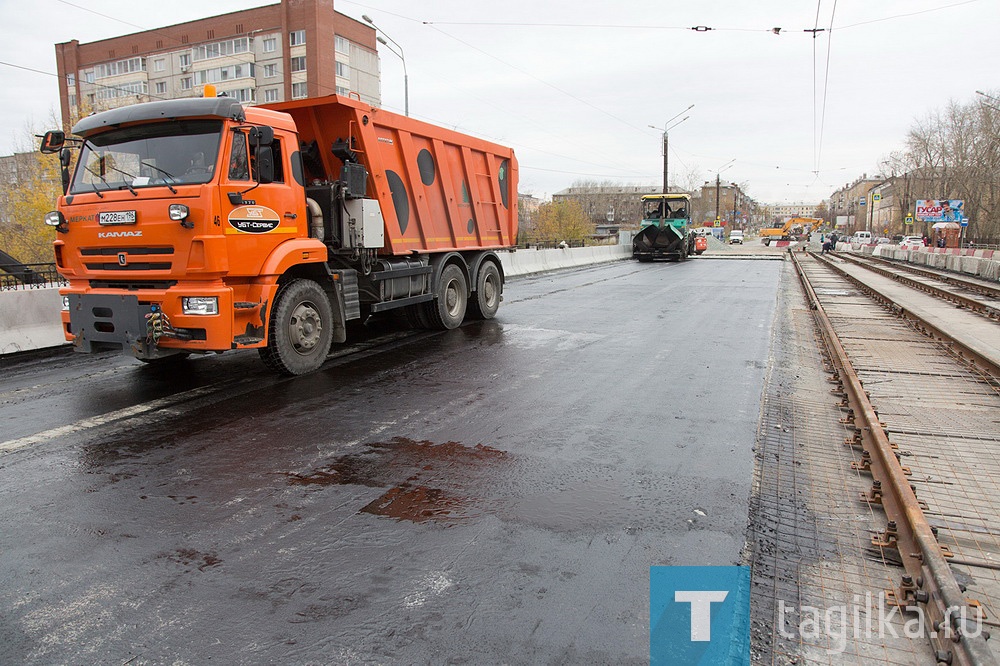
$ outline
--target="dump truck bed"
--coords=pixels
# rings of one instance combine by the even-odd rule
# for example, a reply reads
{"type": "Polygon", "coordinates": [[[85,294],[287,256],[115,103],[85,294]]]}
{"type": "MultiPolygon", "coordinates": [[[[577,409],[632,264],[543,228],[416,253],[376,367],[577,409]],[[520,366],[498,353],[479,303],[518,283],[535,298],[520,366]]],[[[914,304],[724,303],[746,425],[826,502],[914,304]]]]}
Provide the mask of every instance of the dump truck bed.
{"type": "Polygon", "coordinates": [[[458,250],[498,249],[515,245],[517,234],[517,162],[512,149],[370,106],[350,98],[332,96],[263,105],[267,108],[291,114],[298,128],[307,183],[316,180],[338,180],[344,162],[332,152],[335,143],[342,140],[368,172],[365,196],[379,201],[385,224],[385,246],[379,254],[391,255],[458,250]]]}

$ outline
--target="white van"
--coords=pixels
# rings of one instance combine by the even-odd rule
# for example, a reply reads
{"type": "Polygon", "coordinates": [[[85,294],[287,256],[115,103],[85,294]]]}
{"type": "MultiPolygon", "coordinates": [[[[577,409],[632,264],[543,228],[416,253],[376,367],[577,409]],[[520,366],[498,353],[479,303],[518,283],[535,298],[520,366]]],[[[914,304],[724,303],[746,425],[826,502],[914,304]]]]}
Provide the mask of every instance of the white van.
{"type": "Polygon", "coordinates": [[[743,243],[744,235],[742,230],[735,229],[730,231],[729,242],[730,244],[734,244],[738,243],[742,245],[743,243]]]}
{"type": "Polygon", "coordinates": [[[865,245],[866,244],[871,244],[873,241],[872,235],[870,231],[858,231],[852,236],[851,241],[852,243],[865,245]]]}

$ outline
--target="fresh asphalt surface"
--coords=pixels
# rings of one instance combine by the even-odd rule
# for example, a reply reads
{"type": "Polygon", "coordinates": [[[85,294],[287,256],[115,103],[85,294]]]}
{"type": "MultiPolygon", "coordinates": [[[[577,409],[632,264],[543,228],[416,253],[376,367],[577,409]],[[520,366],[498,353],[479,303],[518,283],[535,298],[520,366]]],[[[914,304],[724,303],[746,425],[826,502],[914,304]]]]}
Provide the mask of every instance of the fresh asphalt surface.
{"type": "Polygon", "coordinates": [[[651,564],[724,565],[738,563],[744,546],[755,437],[782,262],[700,259],[681,264],[624,262],[510,281],[497,319],[445,333],[411,332],[391,321],[372,326],[366,342],[342,348],[318,373],[290,380],[269,375],[252,352],[193,359],[171,367],[149,367],[119,355],[58,355],[0,365],[0,663],[646,663],[648,659],[648,571],[651,564]]]}

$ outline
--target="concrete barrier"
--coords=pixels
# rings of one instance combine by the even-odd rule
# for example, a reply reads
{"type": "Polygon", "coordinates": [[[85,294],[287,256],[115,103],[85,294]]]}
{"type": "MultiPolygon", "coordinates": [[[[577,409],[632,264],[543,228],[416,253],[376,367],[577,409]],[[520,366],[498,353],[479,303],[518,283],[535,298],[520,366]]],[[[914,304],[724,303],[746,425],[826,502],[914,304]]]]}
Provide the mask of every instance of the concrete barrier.
{"type": "MultiPolygon", "coordinates": [[[[36,288],[0,291],[0,355],[58,346],[68,344],[64,339],[60,315],[62,302],[57,287],[36,288]]],[[[631,258],[631,245],[609,245],[577,248],[534,250],[519,250],[500,254],[506,277],[532,274],[562,268],[568,268],[631,258]]]]}
{"type": "Polygon", "coordinates": [[[509,277],[538,273],[550,270],[562,269],[621,260],[631,257],[632,251],[630,245],[612,245],[575,248],[535,249],[522,249],[500,254],[505,274],[509,277]]]}
{"type": "Polygon", "coordinates": [[[62,303],[57,287],[48,287],[0,291],[0,355],[68,344],[63,336],[60,315],[62,303]]]}

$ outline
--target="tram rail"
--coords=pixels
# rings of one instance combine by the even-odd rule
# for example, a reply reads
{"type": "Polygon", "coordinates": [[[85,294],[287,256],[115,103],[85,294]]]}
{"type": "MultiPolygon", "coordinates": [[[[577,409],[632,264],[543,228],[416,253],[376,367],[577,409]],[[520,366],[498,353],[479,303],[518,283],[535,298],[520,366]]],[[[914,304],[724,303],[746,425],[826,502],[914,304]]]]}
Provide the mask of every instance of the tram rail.
{"type": "Polygon", "coordinates": [[[835,253],[836,257],[864,267],[869,270],[935,296],[946,300],[995,320],[1000,320],[1000,288],[937,271],[902,264],[875,257],[862,257],[848,253],[835,253]],[[968,296],[960,291],[972,292],[975,296],[968,296]],[[926,280],[938,281],[941,285],[932,284],[926,280]]]}
{"type": "Polygon", "coordinates": [[[871,547],[883,558],[899,562],[905,568],[898,583],[886,596],[902,607],[920,607],[930,620],[933,630],[927,635],[938,663],[997,664],[996,646],[988,645],[983,627],[995,627],[1000,605],[1000,470],[995,451],[1000,442],[995,416],[1000,408],[1000,373],[995,365],[947,333],[947,326],[912,314],[911,308],[845,271],[837,262],[814,254],[790,253],[829,358],[829,370],[849,434],[844,443],[859,454],[851,468],[872,477],[872,486],[859,500],[885,510],[887,528],[871,538],[871,547]],[[957,416],[934,418],[950,404],[957,416]]]}

